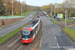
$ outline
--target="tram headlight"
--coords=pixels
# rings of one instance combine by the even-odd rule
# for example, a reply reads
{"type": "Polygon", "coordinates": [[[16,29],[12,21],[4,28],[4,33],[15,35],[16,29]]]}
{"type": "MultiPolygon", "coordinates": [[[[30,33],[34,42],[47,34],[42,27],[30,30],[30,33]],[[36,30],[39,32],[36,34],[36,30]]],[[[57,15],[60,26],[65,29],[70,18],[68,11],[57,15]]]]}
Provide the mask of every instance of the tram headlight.
{"type": "Polygon", "coordinates": [[[21,38],[21,40],[24,40],[24,38],[21,38]]]}

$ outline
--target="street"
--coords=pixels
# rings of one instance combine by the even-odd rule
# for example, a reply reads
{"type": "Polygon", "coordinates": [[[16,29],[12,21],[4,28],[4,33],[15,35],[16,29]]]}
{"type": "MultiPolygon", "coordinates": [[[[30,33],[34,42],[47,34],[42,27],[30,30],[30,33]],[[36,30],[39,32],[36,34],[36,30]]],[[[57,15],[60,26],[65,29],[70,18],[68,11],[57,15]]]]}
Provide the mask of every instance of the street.
{"type": "Polygon", "coordinates": [[[2,36],[18,28],[24,25],[31,20],[30,15],[32,15],[32,18],[36,12],[34,12],[30,13],[30,14],[26,16],[26,18],[18,22],[11,25],[7,26],[3,28],[0,28],[0,36],[2,36]]]}
{"type": "Polygon", "coordinates": [[[0,50],[75,50],[75,0],[30,0],[32,1],[28,0],[0,0],[0,50]]]}
{"type": "Polygon", "coordinates": [[[39,49],[40,50],[66,50],[70,48],[74,48],[75,46],[74,42],[72,42],[72,41],[61,29],[57,26],[47,17],[44,16],[40,19],[42,19],[43,27],[42,39],[41,43],[42,41],[41,46],[39,49]]]}

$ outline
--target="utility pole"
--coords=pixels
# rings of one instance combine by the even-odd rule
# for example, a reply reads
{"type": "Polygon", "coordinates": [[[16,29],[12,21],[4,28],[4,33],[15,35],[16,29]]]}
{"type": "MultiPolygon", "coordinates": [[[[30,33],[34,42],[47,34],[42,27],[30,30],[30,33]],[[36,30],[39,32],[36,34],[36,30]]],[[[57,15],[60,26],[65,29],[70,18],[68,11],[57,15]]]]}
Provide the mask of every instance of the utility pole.
{"type": "Polygon", "coordinates": [[[57,3],[55,3],[54,12],[54,16],[56,16],[56,13],[57,3]]]}
{"type": "Polygon", "coordinates": [[[22,15],[22,2],[21,4],[21,17],[22,15]]]}
{"type": "Polygon", "coordinates": [[[54,8],[54,17],[55,15],[55,6],[54,8]]]}
{"type": "Polygon", "coordinates": [[[52,6],[51,8],[51,17],[52,15],[52,6]]]}
{"type": "Polygon", "coordinates": [[[13,0],[12,1],[12,17],[13,15],[13,0]]]}
{"type": "Polygon", "coordinates": [[[67,24],[66,18],[67,16],[67,10],[65,10],[65,29],[67,24]]]}

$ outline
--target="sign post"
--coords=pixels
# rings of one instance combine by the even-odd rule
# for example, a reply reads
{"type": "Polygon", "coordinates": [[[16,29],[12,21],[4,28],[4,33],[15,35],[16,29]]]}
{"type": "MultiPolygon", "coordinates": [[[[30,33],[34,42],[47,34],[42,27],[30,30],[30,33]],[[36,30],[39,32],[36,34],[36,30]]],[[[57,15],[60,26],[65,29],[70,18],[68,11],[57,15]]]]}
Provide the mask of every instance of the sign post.
{"type": "Polygon", "coordinates": [[[60,21],[60,18],[63,18],[63,14],[57,14],[58,21],[60,21]]]}

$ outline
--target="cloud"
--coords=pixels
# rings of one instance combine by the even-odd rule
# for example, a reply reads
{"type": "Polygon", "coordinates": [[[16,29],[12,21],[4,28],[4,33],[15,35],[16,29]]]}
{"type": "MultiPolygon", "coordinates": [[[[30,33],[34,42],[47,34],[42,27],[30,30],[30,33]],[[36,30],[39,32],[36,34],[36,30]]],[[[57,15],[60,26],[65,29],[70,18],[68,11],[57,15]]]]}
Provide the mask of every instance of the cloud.
{"type": "MultiPolygon", "coordinates": [[[[51,3],[61,3],[65,0],[25,0],[28,5],[39,6],[47,5],[51,3]]],[[[22,2],[24,0],[17,0],[22,2]]]]}

